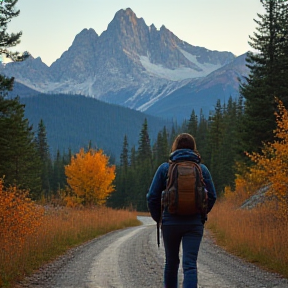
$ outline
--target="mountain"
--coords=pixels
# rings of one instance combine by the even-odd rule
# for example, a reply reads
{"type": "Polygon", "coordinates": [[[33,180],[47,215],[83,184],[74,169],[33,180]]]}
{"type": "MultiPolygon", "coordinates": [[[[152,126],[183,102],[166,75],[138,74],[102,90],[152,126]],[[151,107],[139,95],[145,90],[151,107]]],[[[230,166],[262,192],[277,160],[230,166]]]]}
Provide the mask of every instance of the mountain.
{"type": "Polygon", "coordinates": [[[145,118],[147,119],[149,134],[151,141],[151,145],[157,138],[157,134],[165,126],[170,129],[171,123],[160,119],[126,107],[122,107],[118,105],[105,103],[96,99],[79,95],[69,95],[59,94],[55,95],[44,94],[40,94],[30,97],[26,97],[20,98],[21,103],[25,104],[25,116],[33,126],[33,130],[36,131],[41,118],[46,126],[47,138],[51,154],[55,156],[58,149],[61,153],[70,149],[74,152],[78,152],[81,147],[87,148],[90,141],[93,147],[95,146],[118,161],[121,153],[124,136],[127,135],[129,145],[129,149],[138,146],[139,135],[145,118]]]}
{"type": "Polygon", "coordinates": [[[242,66],[234,73],[227,71],[239,60],[230,52],[211,51],[203,47],[194,46],[180,39],[163,25],[158,31],[154,25],[147,26],[143,18],[138,18],[131,8],[117,12],[105,31],[100,36],[92,29],[83,29],[75,38],[71,46],[66,52],[49,67],[39,58],[32,57],[21,63],[9,63],[0,67],[0,73],[15,77],[16,81],[34,90],[44,93],[54,93],[79,94],[95,98],[110,103],[117,104],[163,117],[181,119],[188,118],[191,113],[190,107],[210,107],[215,104],[215,98],[225,99],[229,93],[236,94],[238,89],[239,81],[233,77],[240,71],[245,72],[245,61],[240,61],[242,66]],[[230,85],[222,82],[226,78],[230,85]],[[186,107],[184,113],[181,107],[186,107]]]}
{"type": "Polygon", "coordinates": [[[179,121],[189,118],[193,109],[198,116],[201,109],[202,109],[203,114],[207,116],[210,111],[214,111],[215,105],[218,99],[222,99],[222,103],[227,102],[230,96],[235,99],[239,97],[239,79],[243,82],[246,80],[242,77],[248,74],[249,70],[245,64],[246,54],[243,54],[228,64],[216,70],[205,77],[191,80],[185,85],[156,102],[151,105],[147,102],[145,109],[139,109],[140,111],[144,111],[149,114],[158,116],[164,119],[172,118],[179,121]]]}

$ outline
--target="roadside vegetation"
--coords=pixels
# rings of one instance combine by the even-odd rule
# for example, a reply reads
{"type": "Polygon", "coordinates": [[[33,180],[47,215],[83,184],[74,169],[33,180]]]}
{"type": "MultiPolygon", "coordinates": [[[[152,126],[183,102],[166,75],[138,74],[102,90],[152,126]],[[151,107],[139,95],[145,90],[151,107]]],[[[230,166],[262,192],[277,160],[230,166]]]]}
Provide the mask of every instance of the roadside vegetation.
{"type": "Polygon", "coordinates": [[[9,287],[16,282],[40,267],[45,263],[54,259],[65,252],[69,249],[111,231],[133,226],[140,225],[135,211],[123,210],[115,210],[103,206],[70,208],[62,206],[57,207],[38,205],[30,200],[27,196],[26,192],[13,187],[6,189],[3,185],[3,181],[0,181],[0,220],[1,224],[0,235],[0,287],[9,287]]]}
{"type": "Polygon", "coordinates": [[[209,217],[206,227],[211,230],[217,244],[221,246],[229,252],[262,267],[270,271],[276,272],[288,279],[288,249],[287,245],[288,229],[288,224],[287,220],[279,219],[277,209],[271,206],[262,206],[249,210],[239,208],[239,202],[234,198],[246,196],[244,189],[238,188],[237,195],[221,199],[215,206],[209,217]]]}
{"type": "Polygon", "coordinates": [[[231,252],[262,266],[279,273],[288,278],[288,248],[287,244],[288,234],[288,197],[287,193],[288,181],[288,112],[280,100],[278,106],[278,113],[276,113],[277,127],[275,131],[275,140],[265,145],[261,153],[256,153],[248,154],[254,165],[248,169],[242,175],[238,175],[235,182],[236,183],[235,192],[227,187],[223,196],[218,202],[209,217],[208,226],[214,233],[217,242],[231,252]],[[262,194],[257,195],[254,203],[255,207],[244,206],[243,203],[262,188],[262,194]]]}

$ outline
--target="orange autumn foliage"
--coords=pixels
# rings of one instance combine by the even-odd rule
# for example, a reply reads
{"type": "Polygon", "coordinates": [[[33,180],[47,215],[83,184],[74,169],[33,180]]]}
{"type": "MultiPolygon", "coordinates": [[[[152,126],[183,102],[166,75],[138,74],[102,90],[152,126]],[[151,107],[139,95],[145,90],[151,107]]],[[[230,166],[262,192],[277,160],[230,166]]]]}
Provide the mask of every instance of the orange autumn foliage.
{"type": "Polygon", "coordinates": [[[77,206],[77,204],[90,205],[100,205],[105,204],[108,195],[114,191],[113,181],[115,178],[115,166],[110,166],[108,157],[104,155],[102,150],[97,150],[91,149],[86,153],[83,148],[76,155],[71,158],[71,163],[65,167],[65,173],[67,177],[67,182],[73,193],[67,197],[66,196],[67,206],[77,206]]]}
{"type": "Polygon", "coordinates": [[[24,242],[27,236],[33,234],[39,226],[43,217],[44,209],[35,205],[32,200],[28,198],[28,193],[29,192],[17,189],[14,185],[6,189],[3,184],[3,179],[0,179],[0,247],[0,251],[15,250],[19,249],[24,242]]]}
{"type": "MultiPolygon", "coordinates": [[[[239,184],[245,182],[244,186],[252,188],[254,187],[254,192],[258,189],[265,186],[269,188],[266,194],[269,198],[271,200],[275,201],[277,209],[283,217],[288,218],[288,143],[288,112],[281,101],[277,99],[278,103],[278,112],[275,113],[276,117],[277,127],[274,132],[275,136],[274,142],[266,144],[262,150],[262,154],[258,153],[247,154],[255,164],[248,170],[244,177],[239,176],[236,180],[236,192],[237,190],[237,183],[239,184]]],[[[246,191],[251,193],[251,191],[246,191]]]]}

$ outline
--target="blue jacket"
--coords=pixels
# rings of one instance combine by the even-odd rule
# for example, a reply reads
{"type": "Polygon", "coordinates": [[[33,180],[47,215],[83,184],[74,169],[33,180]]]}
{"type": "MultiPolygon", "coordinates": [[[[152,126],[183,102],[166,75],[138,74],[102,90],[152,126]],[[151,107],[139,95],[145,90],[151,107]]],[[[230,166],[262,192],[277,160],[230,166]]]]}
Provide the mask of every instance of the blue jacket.
{"type": "MultiPolygon", "coordinates": [[[[160,165],[157,170],[155,174],[148,192],[146,196],[147,200],[148,207],[152,218],[158,223],[161,218],[161,196],[166,187],[167,173],[168,173],[169,163],[165,162],[160,165]]],[[[186,160],[193,161],[199,164],[201,168],[205,184],[208,191],[208,212],[210,212],[216,200],[216,193],[212,178],[208,169],[204,164],[200,164],[201,159],[195,152],[189,149],[180,149],[173,152],[170,156],[170,160],[174,161],[177,160],[186,160]]],[[[195,224],[202,220],[200,214],[188,216],[173,215],[165,210],[162,216],[162,225],[195,224]]]]}

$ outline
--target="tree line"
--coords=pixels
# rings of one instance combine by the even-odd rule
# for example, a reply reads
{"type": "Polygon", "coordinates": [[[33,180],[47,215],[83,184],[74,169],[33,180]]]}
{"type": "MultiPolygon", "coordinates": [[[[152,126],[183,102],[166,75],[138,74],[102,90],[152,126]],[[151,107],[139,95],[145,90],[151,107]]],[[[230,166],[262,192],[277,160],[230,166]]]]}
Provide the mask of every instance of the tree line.
{"type": "Polygon", "coordinates": [[[126,134],[124,137],[119,165],[117,165],[115,182],[116,192],[112,193],[110,198],[108,204],[116,208],[126,207],[130,205],[136,209],[142,211],[147,211],[146,200],[146,196],[154,174],[159,165],[164,162],[168,162],[172,144],[176,136],[180,133],[189,133],[195,137],[198,152],[200,153],[202,162],[208,167],[212,175],[218,194],[221,194],[226,186],[232,187],[235,179],[236,169],[235,161],[240,158],[239,149],[240,151],[237,135],[244,109],[242,98],[234,101],[231,96],[227,104],[217,101],[214,112],[209,117],[205,117],[202,112],[198,117],[193,109],[189,120],[184,122],[178,126],[175,124],[169,132],[165,126],[159,133],[155,143],[151,143],[147,121],[144,122],[142,129],[139,135],[138,148],[134,146],[130,148],[128,144],[128,140],[126,134]]]}

